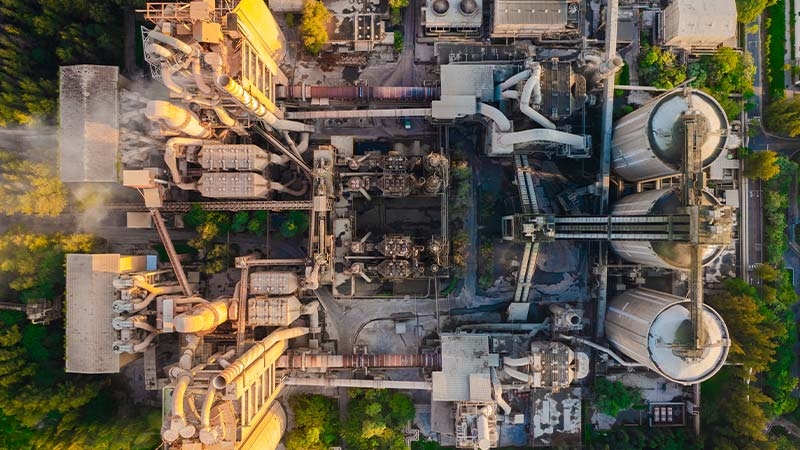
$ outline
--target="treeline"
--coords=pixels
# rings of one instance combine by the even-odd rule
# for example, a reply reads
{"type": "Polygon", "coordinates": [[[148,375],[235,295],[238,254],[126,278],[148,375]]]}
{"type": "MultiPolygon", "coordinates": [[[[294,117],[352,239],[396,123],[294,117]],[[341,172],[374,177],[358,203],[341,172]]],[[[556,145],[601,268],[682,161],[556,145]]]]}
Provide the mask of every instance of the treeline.
{"type": "Polygon", "coordinates": [[[57,111],[58,69],[60,65],[81,64],[105,64],[118,65],[121,59],[123,35],[123,6],[140,7],[145,3],[141,0],[0,0],[0,96],[0,126],[30,123],[36,121],[53,122],[57,111]]]}

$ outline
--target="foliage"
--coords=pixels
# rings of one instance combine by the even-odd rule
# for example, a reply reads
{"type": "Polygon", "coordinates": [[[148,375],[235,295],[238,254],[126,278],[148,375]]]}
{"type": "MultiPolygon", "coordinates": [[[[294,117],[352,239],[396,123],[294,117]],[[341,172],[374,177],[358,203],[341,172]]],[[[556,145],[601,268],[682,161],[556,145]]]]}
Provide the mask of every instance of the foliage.
{"type": "Polygon", "coordinates": [[[415,415],[414,405],[410,397],[403,393],[386,390],[365,390],[359,389],[350,391],[351,399],[348,408],[347,416],[341,430],[341,435],[348,448],[354,450],[403,450],[407,448],[404,441],[403,428],[415,415]]]}
{"type": "Polygon", "coordinates": [[[740,99],[731,99],[729,95],[740,92],[745,100],[754,97],[753,84],[756,70],[751,55],[746,52],[742,53],[728,47],[723,47],[712,55],[704,55],[697,61],[689,64],[687,68],[688,77],[695,77],[692,85],[705,91],[711,95],[719,102],[729,117],[737,117],[741,112],[740,99]]]}
{"type": "Polygon", "coordinates": [[[675,54],[668,50],[664,50],[657,46],[652,46],[643,41],[642,46],[642,51],[639,61],[639,74],[644,84],[653,86],[664,89],[670,89],[686,80],[686,72],[683,66],[677,64],[675,54]]]}
{"type": "Polygon", "coordinates": [[[307,212],[294,210],[289,212],[287,217],[280,226],[280,234],[286,238],[291,238],[300,235],[306,231],[309,225],[307,212]]]}
{"type": "Polygon", "coordinates": [[[201,272],[209,275],[225,271],[230,265],[231,259],[233,256],[233,252],[228,244],[213,244],[206,254],[200,269],[201,272]]]}
{"type": "Polygon", "coordinates": [[[288,402],[294,415],[295,427],[286,435],[286,450],[325,450],[336,443],[339,425],[338,420],[338,411],[336,401],[332,398],[319,395],[307,394],[291,396],[288,402]]]}
{"type": "Polygon", "coordinates": [[[780,168],[777,162],[778,156],[776,152],[769,150],[753,152],[745,156],[744,165],[744,176],[755,179],[768,180],[779,174],[780,168]]]}
{"type": "Polygon", "coordinates": [[[390,11],[390,21],[393,26],[401,25],[402,21],[402,13],[400,9],[398,8],[391,8],[390,11]]]}
{"type": "Polygon", "coordinates": [[[316,0],[306,0],[303,9],[303,14],[300,26],[300,30],[304,46],[308,52],[314,55],[318,55],[326,44],[329,38],[326,27],[331,15],[330,11],[326,8],[323,2],[316,0]]]}
{"type": "Polygon", "coordinates": [[[788,238],[785,232],[787,225],[787,220],[786,216],[788,204],[788,197],[786,193],[790,190],[799,166],[785,157],[781,156],[775,159],[775,164],[778,168],[778,173],[770,179],[764,186],[762,207],[764,216],[764,245],[766,252],[766,261],[776,267],[782,265],[783,255],[788,248],[788,238]]]}
{"type": "Polygon", "coordinates": [[[627,387],[618,381],[611,382],[605,378],[597,378],[595,382],[594,391],[594,401],[600,411],[611,416],[616,416],[621,411],[641,402],[642,400],[641,394],[638,390],[627,387]]]}
{"type": "Polygon", "coordinates": [[[755,21],[768,5],[774,4],[776,0],[736,0],[737,13],[739,22],[748,23],[755,21]]]}
{"type": "Polygon", "coordinates": [[[402,30],[395,30],[393,34],[394,41],[393,44],[395,51],[400,52],[403,50],[404,43],[404,39],[402,30]]]}
{"type": "Polygon", "coordinates": [[[66,190],[53,169],[45,164],[32,162],[21,158],[7,151],[0,151],[0,213],[8,215],[18,214],[55,217],[59,215],[66,206],[67,198],[66,190]]]}
{"type": "Polygon", "coordinates": [[[478,285],[483,290],[490,288],[495,280],[494,277],[494,270],[493,247],[491,243],[485,241],[481,243],[479,251],[479,268],[478,285]]]}
{"type": "Polygon", "coordinates": [[[398,9],[403,8],[408,6],[409,2],[409,0],[389,0],[389,7],[394,9],[398,9]]]}
{"type": "Polygon", "coordinates": [[[767,8],[765,12],[768,18],[765,22],[764,59],[766,63],[766,69],[767,93],[770,101],[776,101],[784,98],[785,80],[785,69],[784,64],[786,37],[785,0],[777,0],[772,2],[767,8]]]}
{"type": "Polygon", "coordinates": [[[296,17],[294,13],[288,12],[285,17],[287,27],[292,28],[296,27],[296,17]]]}
{"type": "Polygon", "coordinates": [[[591,450],[702,450],[699,444],[689,433],[686,429],[677,429],[673,430],[658,428],[648,430],[632,427],[615,426],[609,432],[602,436],[593,436],[587,447],[591,450]]]}
{"type": "MultiPolygon", "coordinates": [[[[615,85],[630,85],[630,67],[626,62],[622,67],[615,75],[615,85]]],[[[620,97],[624,96],[625,92],[620,89],[615,89],[614,94],[615,97],[620,97]]]]}
{"type": "Polygon", "coordinates": [[[467,261],[469,250],[469,235],[465,230],[461,229],[452,236],[453,256],[453,264],[457,267],[462,269],[466,268],[467,261]]]}
{"type": "Polygon", "coordinates": [[[0,273],[6,273],[14,277],[8,286],[18,293],[23,303],[41,299],[53,299],[62,293],[65,286],[64,264],[66,253],[89,253],[99,244],[93,236],[86,234],[54,234],[50,235],[29,233],[21,229],[7,231],[0,238],[0,273]]]}
{"type": "Polygon", "coordinates": [[[472,170],[467,161],[463,160],[452,160],[450,169],[451,185],[453,188],[451,192],[450,205],[451,216],[455,218],[463,217],[467,209],[471,206],[472,198],[472,170]]]}
{"type": "Polygon", "coordinates": [[[766,109],[766,119],[764,123],[769,125],[770,130],[779,133],[792,137],[796,137],[800,136],[800,98],[793,97],[771,102],[766,109]]]}
{"type": "Polygon", "coordinates": [[[45,0],[0,0],[0,115],[0,126],[31,123],[40,120],[52,123],[57,109],[58,67],[62,65],[81,64],[106,64],[117,65],[121,58],[122,15],[119,8],[124,5],[143,6],[144,1],[112,0],[97,2],[83,0],[71,1],[45,0]]]}

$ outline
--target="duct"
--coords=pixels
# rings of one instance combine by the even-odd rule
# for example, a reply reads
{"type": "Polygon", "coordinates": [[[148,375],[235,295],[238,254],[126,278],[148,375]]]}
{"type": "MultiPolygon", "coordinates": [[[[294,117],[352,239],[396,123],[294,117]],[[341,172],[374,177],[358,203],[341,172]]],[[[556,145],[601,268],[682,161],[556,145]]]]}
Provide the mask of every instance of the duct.
{"type": "Polygon", "coordinates": [[[512,410],[510,405],[503,399],[502,394],[502,386],[497,375],[495,367],[490,367],[490,378],[493,390],[494,399],[498,406],[503,409],[505,415],[509,416],[512,410]]]}
{"type": "Polygon", "coordinates": [[[309,334],[309,328],[303,327],[296,327],[294,328],[283,328],[275,331],[262,340],[256,343],[228,367],[212,379],[216,389],[222,389],[236,378],[260,356],[272,347],[275,343],[309,334]]]}
{"type": "Polygon", "coordinates": [[[301,111],[286,112],[287,117],[304,120],[313,119],[324,119],[328,118],[333,119],[364,118],[393,118],[416,117],[432,117],[432,108],[394,108],[392,109],[367,109],[333,110],[301,111]]]}
{"type": "Polygon", "coordinates": [[[491,407],[488,405],[480,409],[476,420],[477,426],[477,445],[480,450],[489,450],[491,446],[489,423],[489,417],[493,411],[491,407]]]}
{"type": "Polygon", "coordinates": [[[187,88],[177,83],[173,78],[174,72],[180,68],[171,69],[169,64],[164,61],[161,65],[161,72],[162,82],[170,91],[174,93],[182,99],[186,101],[190,101],[194,98],[187,88]]]}
{"type": "Polygon", "coordinates": [[[498,109],[484,103],[478,103],[477,108],[478,113],[490,118],[497,126],[500,131],[506,132],[511,130],[511,123],[507,117],[498,109]]]}
{"type": "Polygon", "coordinates": [[[518,83],[527,79],[531,76],[531,70],[527,69],[516,74],[500,84],[499,87],[501,92],[507,90],[518,83]]]}
{"type": "Polygon", "coordinates": [[[302,310],[301,315],[309,315],[309,327],[310,333],[315,334],[321,331],[319,320],[319,312],[320,304],[318,300],[315,300],[310,303],[306,305],[304,305],[302,310]]]}
{"type": "Polygon", "coordinates": [[[151,30],[148,35],[148,37],[162,43],[167,45],[183,53],[188,56],[197,56],[194,48],[190,45],[185,43],[174,37],[166,35],[154,30],[151,30]]]}
{"type": "Polygon", "coordinates": [[[211,87],[204,81],[201,67],[201,63],[199,57],[195,57],[192,61],[192,72],[195,83],[199,91],[206,95],[211,94],[211,87]]]}
{"type": "Polygon", "coordinates": [[[184,370],[189,370],[191,369],[194,356],[196,349],[199,344],[199,340],[198,336],[193,334],[188,334],[186,340],[187,338],[187,344],[185,349],[179,360],[179,367],[184,370]]]}
{"type": "Polygon", "coordinates": [[[531,362],[529,357],[522,358],[503,358],[503,366],[517,367],[530,365],[531,362]]]}
{"type": "MultiPolygon", "coordinates": [[[[217,389],[214,387],[213,378],[210,378],[201,411],[200,421],[201,425],[200,431],[202,440],[205,433],[209,432],[211,428],[210,424],[211,420],[211,412],[216,396],[217,389]]],[[[235,355],[235,348],[232,348],[225,353],[219,355],[218,360],[215,361],[213,356],[208,360],[208,364],[213,364],[214,362],[218,362],[224,369],[230,364],[227,360],[235,355]]],[[[216,436],[213,436],[214,440],[216,440],[216,436]]]]}
{"type": "Polygon", "coordinates": [[[301,138],[300,142],[296,144],[297,146],[297,152],[301,155],[305,153],[308,149],[309,145],[310,134],[308,133],[301,133],[301,138]]]}
{"type": "Polygon", "coordinates": [[[191,437],[194,433],[194,427],[187,425],[184,408],[184,400],[187,389],[193,378],[190,371],[182,371],[177,375],[176,385],[172,395],[172,400],[171,404],[172,410],[172,418],[170,422],[170,428],[162,431],[162,436],[165,441],[171,443],[176,441],[178,437],[187,434],[191,437]]]}
{"type": "Polygon", "coordinates": [[[534,98],[533,101],[536,105],[541,103],[541,88],[540,84],[541,70],[541,66],[537,63],[532,63],[532,69],[530,79],[529,77],[520,96],[520,111],[535,122],[549,129],[555,129],[556,127],[551,121],[530,106],[532,94],[534,98]]]}
{"type": "Polygon", "coordinates": [[[151,332],[144,340],[138,343],[133,346],[133,353],[140,353],[147,349],[147,348],[153,340],[158,334],[158,332],[151,332]]]}
{"type": "Polygon", "coordinates": [[[163,59],[169,59],[174,57],[174,54],[170,50],[166,48],[161,45],[154,43],[149,43],[145,48],[145,52],[148,54],[157,56],[163,59]]]}
{"type": "MultiPolygon", "coordinates": [[[[178,170],[177,163],[178,154],[177,147],[190,145],[197,146],[218,144],[218,141],[197,139],[182,137],[176,137],[168,140],[165,147],[164,159],[172,177],[173,183],[180,185],[182,182],[182,177],[178,170]]],[[[185,153],[180,155],[185,158],[185,153]]]]}
{"type": "Polygon", "coordinates": [[[383,380],[349,379],[327,378],[290,378],[284,379],[284,384],[288,386],[307,386],[330,387],[342,387],[361,388],[384,389],[413,390],[424,390],[428,391],[432,390],[432,383],[425,381],[405,381],[383,380]]]}
{"type": "Polygon", "coordinates": [[[154,299],[160,295],[169,294],[173,294],[182,292],[181,287],[177,285],[173,286],[163,286],[155,287],[141,280],[135,280],[134,286],[147,290],[148,294],[142,301],[134,303],[118,300],[112,303],[112,308],[116,313],[135,312],[145,309],[154,299]]]}
{"type": "Polygon", "coordinates": [[[272,113],[260,102],[246,91],[243,87],[229,76],[224,74],[217,77],[215,81],[218,88],[228,93],[243,107],[258,117],[262,119],[269,125],[277,130],[282,130],[300,132],[312,132],[316,129],[312,126],[298,122],[279,119],[272,113]]]}
{"type": "Polygon", "coordinates": [[[148,102],[145,113],[145,116],[150,120],[163,122],[168,128],[182,132],[192,137],[205,138],[212,136],[212,131],[204,127],[198,118],[192,111],[177,105],[164,101],[157,100],[148,102]]]}
{"type": "Polygon", "coordinates": [[[508,91],[504,91],[500,94],[503,99],[507,99],[518,100],[520,95],[518,91],[514,90],[506,90],[508,91]]]}
{"type": "Polygon", "coordinates": [[[505,331],[509,332],[520,331],[525,331],[530,332],[531,335],[534,335],[541,331],[548,329],[550,325],[546,322],[541,324],[531,323],[487,323],[462,325],[458,327],[461,330],[492,331],[505,331]]]}
{"type": "Polygon", "coordinates": [[[632,368],[641,367],[647,367],[643,365],[638,363],[633,363],[625,361],[619,356],[610,349],[590,341],[578,337],[568,336],[562,334],[558,336],[562,339],[581,343],[590,347],[594,348],[607,354],[617,361],[621,366],[626,367],[632,368]]]}
{"type": "Polygon", "coordinates": [[[524,382],[528,384],[533,384],[533,379],[532,374],[528,374],[506,366],[503,370],[504,373],[511,377],[524,382]]]}
{"type": "Polygon", "coordinates": [[[180,333],[199,333],[211,331],[221,324],[228,320],[228,311],[231,299],[227,298],[198,305],[188,312],[180,314],[174,318],[174,326],[176,331],[180,333]]]}
{"type": "Polygon", "coordinates": [[[588,142],[584,136],[572,134],[551,129],[531,129],[522,131],[504,134],[500,136],[499,140],[502,145],[510,145],[533,142],[551,142],[569,145],[577,149],[584,149],[588,148],[588,142]]]}
{"type": "Polygon", "coordinates": [[[238,123],[234,118],[230,116],[224,108],[220,106],[213,106],[212,108],[222,124],[228,127],[233,128],[237,128],[241,129],[241,127],[238,123]]]}
{"type": "Polygon", "coordinates": [[[584,60],[588,63],[590,63],[598,65],[602,64],[603,61],[601,57],[597,55],[591,54],[585,54],[584,56],[584,60]]]}

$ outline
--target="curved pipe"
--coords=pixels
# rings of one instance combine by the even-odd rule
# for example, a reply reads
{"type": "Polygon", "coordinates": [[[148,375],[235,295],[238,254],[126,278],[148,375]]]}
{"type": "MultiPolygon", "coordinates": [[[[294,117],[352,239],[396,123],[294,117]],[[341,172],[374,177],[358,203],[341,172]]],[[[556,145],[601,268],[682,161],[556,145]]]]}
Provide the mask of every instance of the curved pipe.
{"type": "Polygon", "coordinates": [[[582,338],[564,335],[560,333],[559,337],[562,339],[575,342],[578,342],[603,352],[609,355],[622,366],[625,367],[635,368],[636,367],[645,367],[647,366],[637,363],[631,363],[624,360],[610,349],[608,348],[582,338]]]}
{"type": "Polygon", "coordinates": [[[222,299],[207,303],[201,304],[196,306],[189,311],[177,316],[173,319],[175,330],[180,333],[201,333],[211,331],[221,324],[228,320],[228,308],[231,299],[222,299]]]}
{"type": "Polygon", "coordinates": [[[512,409],[510,405],[503,399],[502,394],[502,386],[500,383],[499,378],[494,367],[490,367],[490,378],[493,390],[494,395],[494,399],[498,406],[504,411],[505,415],[510,415],[512,409]]]}
{"type": "Polygon", "coordinates": [[[301,315],[309,315],[309,328],[311,333],[314,334],[318,333],[321,331],[319,319],[319,312],[320,304],[318,300],[311,301],[311,303],[304,305],[302,310],[301,315]]]}
{"type": "Polygon", "coordinates": [[[164,440],[171,443],[177,440],[180,435],[180,431],[187,426],[184,408],[184,400],[187,389],[192,380],[191,372],[187,371],[182,371],[177,377],[175,388],[173,392],[171,405],[172,409],[172,418],[169,429],[162,431],[162,436],[164,440]]]}
{"type": "Polygon", "coordinates": [[[154,43],[149,43],[145,48],[145,52],[151,55],[157,56],[163,59],[173,58],[174,56],[173,52],[166,48],[161,45],[154,43]]]}
{"type": "Polygon", "coordinates": [[[148,35],[148,37],[155,40],[167,45],[180,51],[188,56],[192,56],[195,55],[195,49],[190,45],[174,37],[166,35],[155,30],[151,30],[148,35]]]}
{"type": "Polygon", "coordinates": [[[195,83],[200,92],[207,95],[212,93],[211,88],[204,80],[201,68],[201,63],[199,57],[197,57],[192,59],[192,72],[195,83]]]}
{"type": "Polygon", "coordinates": [[[221,390],[238,376],[260,356],[278,342],[298,337],[303,336],[309,333],[309,328],[305,327],[297,327],[286,329],[278,329],[262,340],[255,344],[228,367],[213,378],[214,387],[221,390]]]}
{"type": "Polygon", "coordinates": [[[509,145],[533,142],[552,142],[564,144],[580,149],[584,149],[588,148],[588,142],[584,136],[572,134],[560,131],[549,129],[530,129],[522,131],[504,134],[500,138],[500,143],[504,145],[509,145]]]}
{"type": "MultiPolygon", "coordinates": [[[[305,182],[300,189],[293,189],[286,186],[282,184],[274,182],[270,182],[270,189],[290,195],[297,197],[301,196],[308,190],[308,186],[305,182]]],[[[294,180],[289,183],[290,184],[294,182],[294,180]]]]}
{"type": "Polygon", "coordinates": [[[516,74],[500,84],[499,87],[501,92],[506,90],[512,87],[521,81],[525,80],[531,76],[531,70],[527,69],[516,74]]]}
{"type": "Polygon", "coordinates": [[[212,136],[212,131],[204,127],[198,118],[192,111],[177,105],[164,101],[155,100],[148,102],[145,112],[145,116],[152,121],[159,121],[165,124],[169,128],[182,132],[190,136],[200,138],[207,138],[212,136]]]}
{"type": "Polygon", "coordinates": [[[179,84],[174,80],[173,76],[177,69],[170,69],[169,63],[163,62],[161,65],[161,74],[162,82],[170,91],[174,93],[182,99],[186,101],[191,101],[193,97],[186,87],[179,84]]]}
{"type": "Polygon", "coordinates": [[[153,340],[159,333],[157,332],[152,332],[141,342],[133,346],[133,353],[140,353],[147,349],[147,348],[153,340]]]}
{"type": "Polygon", "coordinates": [[[185,349],[179,360],[178,366],[182,369],[187,371],[191,369],[194,356],[196,349],[199,344],[199,338],[193,334],[189,334],[187,337],[187,344],[185,349]]]}
{"type": "Polygon", "coordinates": [[[509,367],[505,367],[503,370],[504,373],[511,377],[524,382],[530,385],[534,384],[533,383],[533,378],[532,374],[524,373],[520,371],[513,369],[509,367]]]}
{"type": "Polygon", "coordinates": [[[185,152],[179,152],[177,148],[179,146],[187,146],[191,145],[196,146],[211,145],[218,144],[218,141],[181,137],[176,137],[168,140],[165,147],[164,160],[172,176],[173,183],[179,184],[182,183],[182,177],[178,170],[177,163],[177,158],[180,156],[185,158],[185,152]]]}
{"type": "Polygon", "coordinates": [[[312,126],[298,122],[279,119],[254,97],[245,91],[243,87],[229,76],[224,74],[219,76],[215,80],[216,86],[230,95],[244,108],[263,120],[269,125],[277,130],[283,131],[308,132],[312,132],[316,129],[312,126]]]}
{"type": "Polygon", "coordinates": [[[297,150],[297,152],[301,155],[305,153],[308,149],[309,145],[310,133],[301,133],[301,138],[300,142],[296,144],[297,150]]]}
{"type": "Polygon", "coordinates": [[[511,123],[507,117],[498,109],[494,107],[484,103],[479,102],[477,106],[477,112],[491,119],[497,126],[499,130],[505,132],[511,130],[511,123]]]}
{"type": "Polygon", "coordinates": [[[550,120],[530,106],[531,98],[535,90],[537,95],[534,98],[534,102],[541,103],[541,88],[540,84],[541,66],[537,63],[532,63],[531,76],[527,81],[520,96],[520,111],[532,120],[549,129],[554,129],[557,127],[550,120]]]}
{"type": "Polygon", "coordinates": [[[503,358],[503,365],[506,366],[515,367],[526,366],[531,364],[530,358],[527,357],[523,358],[503,358]]]}
{"type": "Polygon", "coordinates": [[[134,303],[131,311],[135,312],[139,311],[147,307],[159,295],[179,293],[183,291],[179,285],[159,287],[154,287],[142,281],[138,281],[134,283],[138,287],[148,290],[149,294],[140,302],[134,303]]]}
{"type": "Polygon", "coordinates": [[[518,100],[520,95],[518,91],[514,90],[512,90],[502,91],[501,96],[502,98],[507,99],[518,100]]]}

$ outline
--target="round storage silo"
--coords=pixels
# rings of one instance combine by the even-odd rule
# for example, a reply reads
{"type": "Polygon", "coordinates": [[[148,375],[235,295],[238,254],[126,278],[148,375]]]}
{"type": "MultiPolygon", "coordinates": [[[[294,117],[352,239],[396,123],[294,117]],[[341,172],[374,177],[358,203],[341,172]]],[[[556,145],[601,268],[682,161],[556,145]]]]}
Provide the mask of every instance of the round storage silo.
{"type": "Polygon", "coordinates": [[[651,289],[641,288],[626,291],[613,298],[609,304],[605,322],[606,336],[613,345],[627,356],[671,381],[686,385],[702,382],[713,376],[724,364],[730,347],[730,337],[726,326],[720,315],[707,305],[703,305],[703,326],[702,347],[697,355],[687,356],[681,353],[681,349],[687,348],[691,343],[692,324],[690,318],[690,302],[684,298],[651,289]]]}
{"type": "MultiPolygon", "coordinates": [[[[658,267],[670,269],[686,269],[690,267],[691,261],[690,245],[685,242],[665,240],[635,240],[621,241],[613,240],[610,245],[616,253],[628,261],[652,267],[658,267]]],[[[637,193],[624,197],[613,206],[612,216],[674,216],[680,213],[679,209],[682,205],[681,191],[678,187],[637,193]]],[[[707,245],[703,254],[703,264],[708,265],[724,251],[724,247],[720,245],[707,245]]],[[[673,233],[677,234],[683,231],[688,235],[688,224],[681,224],[679,220],[673,219],[672,227],[673,233]]],[[[708,192],[703,191],[703,204],[712,205],[720,205],[719,200],[708,192]]],[[[665,226],[647,224],[643,226],[665,226]]]]}
{"type": "Polygon", "coordinates": [[[612,140],[612,167],[624,180],[637,181],[678,174],[681,169],[684,152],[684,119],[690,115],[703,122],[699,128],[703,131],[700,141],[704,168],[710,165],[727,145],[729,124],[723,108],[713,97],[701,91],[692,89],[678,89],[660,96],[616,122],[612,140]]]}

